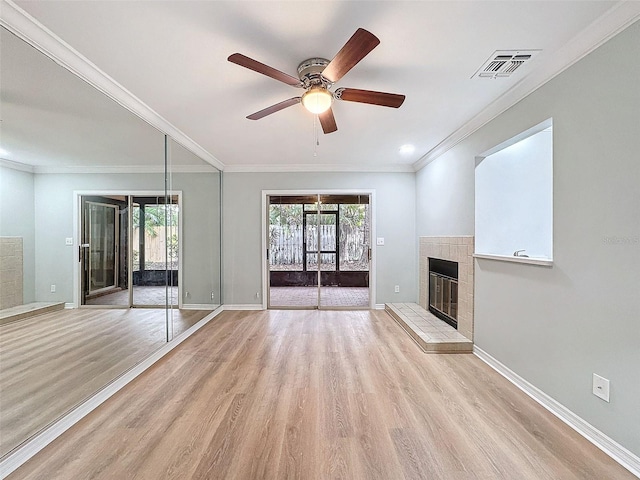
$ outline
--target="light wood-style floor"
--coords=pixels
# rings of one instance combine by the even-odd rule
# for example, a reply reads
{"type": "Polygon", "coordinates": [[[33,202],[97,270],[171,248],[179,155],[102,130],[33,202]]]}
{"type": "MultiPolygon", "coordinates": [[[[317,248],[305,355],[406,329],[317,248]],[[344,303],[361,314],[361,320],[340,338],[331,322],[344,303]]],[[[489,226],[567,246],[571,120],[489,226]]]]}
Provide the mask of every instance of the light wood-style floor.
{"type": "Polygon", "coordinates": [[[261,312],[224,312],[9,477],[13,480],[22,479],[337,479],[444,479],[448,480],[515,479],[633,479],[632,475],[501,377],[471,354],[424,354],[384,311],[265,311],[261,312]]]}
{"type": "MultiPolygon", "coordinates": [[[[178,305],[178,286],[133,286],[133,305],[165,306],[167,303],[174,306],[178,305]]],[[[86,305],[112,305],[129,306],[129,290],[125,289],[88,299],[86,301],[86,305]]]]}
{"type": "MultiPolygon", "coordinates": [[[[166,315],[164,309],[78,309],[51,312],[0,325],[0,456],[5,454],[139,362],[166,342],[166,315]]],[[[207,315],[209,311],[185,311],[173,310],[174,334],[178,334],[207,315]]]]}

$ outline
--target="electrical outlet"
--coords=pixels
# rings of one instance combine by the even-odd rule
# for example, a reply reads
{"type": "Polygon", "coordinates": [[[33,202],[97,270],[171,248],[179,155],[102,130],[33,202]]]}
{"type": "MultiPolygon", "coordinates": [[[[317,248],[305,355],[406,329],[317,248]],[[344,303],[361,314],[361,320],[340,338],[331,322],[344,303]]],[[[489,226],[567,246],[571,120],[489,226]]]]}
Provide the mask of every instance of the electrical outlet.
{"type": "Polygon", "coordinates": [[[73,244],[73,238],[69,237],[66,237],[65,240],[65,245],[70,246],[74,245],[73,244]]]}
{"type": "Polygon", "coordinates": [[[385,245],[385,241],[384,237],[377,237],[376,241],[376,245],[379,246],[383,246],[385,245]]]}
{"type": "Polygon", "coordinates": [[[258,292],[256,292],[255,297],[257,299],[261,298],[260,297],[260,293],[258,292]]]}
{"type": "Polygon", "coordinates": [[[211,292],[211,300],[214,300],[215,296],[214,292],[211,292]]]}
{"type": "Polygon", "coordinates": [[[56,291],[56,286],[55,284],[51,284],[50,288],[50,292],[53,293],[57,292],[56,291]]]}
{"type": "Polygon", "coordinates": [[[186,291],[185,294],[185,298],[190,298],[191,296],[190,292],[188,291],[186,291]]]}
{"type": "Polygon", "coordinates": [[[400,288],[399,285],[395,285],[394,290],[395,293],[399,293],[400,292],[400,288]]]}
{"type": "Polygon", "coordinates": [[[593,378],[592,392],[593,394],[607,402],[609,402],[610,392],[610,381],[594,373],[593,378]]]}

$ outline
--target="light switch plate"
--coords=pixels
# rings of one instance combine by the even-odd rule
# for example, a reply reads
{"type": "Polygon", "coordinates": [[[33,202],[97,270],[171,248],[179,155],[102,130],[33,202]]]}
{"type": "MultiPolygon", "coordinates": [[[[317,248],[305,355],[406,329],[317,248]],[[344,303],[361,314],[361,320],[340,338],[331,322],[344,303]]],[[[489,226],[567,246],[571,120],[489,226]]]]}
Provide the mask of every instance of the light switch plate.
{"type": "Polygon", "coordinates": [[[385,242],[385,241],[384,237],[377,237],[376,241],[376,245],[379,246],[384,246],[385,242]]]}
{"type": "Polygon", "coordinates": [[[610,381],[594,373],[593,376],[593,382],[592,393],[607,402],[609,402],[610,394],[610,381]]]}
{"type": "Polygon", "coordinates": [[[70,246],[74,245],[73,244],[73,239],[72,237],[69,237],[65,238],[65,245],[70,246]]]}

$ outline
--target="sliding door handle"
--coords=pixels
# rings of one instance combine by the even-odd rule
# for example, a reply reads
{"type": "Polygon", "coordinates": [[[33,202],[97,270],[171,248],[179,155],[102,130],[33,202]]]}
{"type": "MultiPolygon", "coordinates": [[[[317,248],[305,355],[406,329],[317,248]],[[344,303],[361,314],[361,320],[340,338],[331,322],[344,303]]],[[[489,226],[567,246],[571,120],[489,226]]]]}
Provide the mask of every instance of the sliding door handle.
{"type": "Polygon", "coordinates": [[[82,262],[83,258],[83,248],[89,248],[90,246],[91,245],[87,243],[85,244],[81,244],[78,246],[79,250],[79,254],[78,261],[81,262],[82,262]]]}

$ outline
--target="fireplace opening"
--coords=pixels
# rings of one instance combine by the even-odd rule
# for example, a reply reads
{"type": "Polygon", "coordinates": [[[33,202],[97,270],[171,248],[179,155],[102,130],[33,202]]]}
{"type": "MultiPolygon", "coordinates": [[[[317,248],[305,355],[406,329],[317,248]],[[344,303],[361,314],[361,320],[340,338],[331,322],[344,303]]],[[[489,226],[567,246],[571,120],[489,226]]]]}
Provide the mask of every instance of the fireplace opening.
{"type": "Polygon", "coordinates": [[[429,310],[435,315],[450,325],[457,329],[458,299],[458,263],[446,260],[434,258],[429,258],[429,310]]]}

